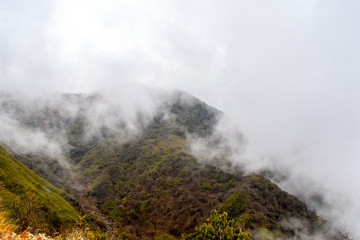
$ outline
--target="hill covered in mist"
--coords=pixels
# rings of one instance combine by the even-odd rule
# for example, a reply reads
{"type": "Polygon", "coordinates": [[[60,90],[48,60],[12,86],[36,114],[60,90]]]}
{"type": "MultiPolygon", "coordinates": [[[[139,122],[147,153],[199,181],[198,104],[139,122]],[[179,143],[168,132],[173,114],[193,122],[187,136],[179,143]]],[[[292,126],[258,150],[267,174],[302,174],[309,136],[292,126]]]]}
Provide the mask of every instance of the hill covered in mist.
{"type": "MultiPolygon", "coordinates": [[[[231,132],[236,141],[229,144],[226,134],[217,132],[217,125],[224,115],[220,111],[183,92],[155,93],[141,90],[142,101],[136,101],[119,96],[68,94],[39,98],[22,98],[13,94],[1,93],[0,98],[0,142],[13,153],[2,148],[5,157],[21,166],[24,175],[34,176],[40,189],[49,185],[42,177],[57,187],[50,186],[56,194],[56,200],[52,200],[50,190],[45,194],[33,187],[27,190],[48,202],[54,201],[53,207],[43,208],[44,215],[54,212],[62,219],[66,216],[76,217],[80,214],[88,213],[87,222],[94,228],[130,239],[153,239],[165,232],[178,238],[183,234],[190,233],[208,218],[212,209],[228,212],[230,218],[235,219],[236,224],[252,234],[252,239],[280,239],[331,238],[331,233],[326,223],[297,198],[285,192],[261,174],[248,174],[241,164],[236,164],[229,160],[228,155],[233,151],[241,150],[244,146],[244,136],[239,132],[231,132]],[[66,203],[64,198],[76,207],[78,213],[66,203]],[[59,208],[56,202],[61,202],[63,207],[58,215],[59,208]],[[326,229],[327,235],[323,234],[326,229]]],[[[5,189],[16,194],[18,190],[13,190],[13,184],[28,186],[26,182],[20,183],[0,174],[5,189]]],[[[50,226],[55,229],[65,224],[61,221],[51,224],[52,219],[48,217],[50,226]]],[[[5,171],[10,164],[3,164],[0,170],[5,171]]]]}

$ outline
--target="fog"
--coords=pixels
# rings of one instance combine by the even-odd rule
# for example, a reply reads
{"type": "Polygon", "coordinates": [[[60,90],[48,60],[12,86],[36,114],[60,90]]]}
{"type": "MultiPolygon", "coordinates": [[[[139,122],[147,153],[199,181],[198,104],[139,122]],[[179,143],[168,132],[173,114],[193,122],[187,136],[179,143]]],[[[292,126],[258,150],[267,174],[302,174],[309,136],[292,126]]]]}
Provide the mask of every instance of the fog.
{"type": "MultiPolygon", "coordinates": [[[[246,143],[246,147],[236,134],[227,139],[233,150],[230,157],[232,161],[244,164],[249,172],[268,168],[277,170],[287,175],[279,183],[285,190],[298,195],[315,207],[320,215],[333,219],[340,226],[347,225],[355,235],[360,235],[359,171],[360,127],[360,80],[359,21],[360,2],[354,1],[317,0],[271,1],[164,1],[122,1],[108,0],[72,1],[68,0],[34,1],[17,0],[0,3],[0,90],[36,97],[62,92],[105,92],[108,99],[120,99],[113,104],[123,112],[113,114],[122,114],[134,119],[140,110],[148,111],[148,119],[157,105],[156,97],[145,90],[127,90],[137,86],[146,86],[140,89],[152,88],[158,91],[177,89],[185,91],[226,113],[232,124],[219,125],[219,132],[224,133],[239,129],[246,143]],[[319,193],[329,205],[322,207],[311,201],[313,192],[319,193]]],[[[1,132],[10,131],[18,124],[1,115],[1,132]]],[[[28,134],[46,142],[46,136],[35,131],[28,134]]],[[[112,118],[106,119],[101,107],[98,120],[111,122],[112,118]]],[[[137,125],[130,125],[129,129],[138,129],[137,125]]]]}

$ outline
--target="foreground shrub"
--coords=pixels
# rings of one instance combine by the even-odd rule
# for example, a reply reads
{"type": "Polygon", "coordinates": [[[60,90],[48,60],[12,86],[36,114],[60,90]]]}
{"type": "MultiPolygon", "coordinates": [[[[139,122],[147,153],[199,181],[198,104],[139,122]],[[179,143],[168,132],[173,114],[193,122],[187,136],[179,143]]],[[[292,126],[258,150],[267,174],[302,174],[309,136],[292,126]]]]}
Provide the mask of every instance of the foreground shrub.
{"type": "Polygon", "coordinates": [[[250,233],[246,232],[242,232],[241,227],[234,227],[234,220],[227,220],[228,215],[225,211],[223,214],[219,214],[216,210],[212,210],[211,215],[207,222],[195,229],[195,232],[188,235],[183,236],[183,240],[246,240],[250,239],[250,233]]]}

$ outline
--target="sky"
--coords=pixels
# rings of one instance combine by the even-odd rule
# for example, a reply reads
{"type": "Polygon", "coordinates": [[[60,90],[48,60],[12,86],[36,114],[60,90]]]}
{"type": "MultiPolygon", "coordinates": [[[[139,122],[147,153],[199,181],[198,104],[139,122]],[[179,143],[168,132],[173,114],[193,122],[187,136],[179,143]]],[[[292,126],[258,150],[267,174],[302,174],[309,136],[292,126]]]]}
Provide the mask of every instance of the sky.
{"type": "Polygon", "coordinates": [[[235,127],[241,129],[247,140],[247,149],[243,155],[234,157],[234,161],[246,162],[249,170],[256,171],[265,166],[288,168],[293,180],[278,184],[292,193],[306,195],[310,187],[322,192],[327,200],[339,206],[334,212],[319,210],[322,215],[335,219],[340,224],[347,224],[355,234],[360,235],[360,190],[359,186],[360,154],[360,34],[360,2],[335,0],[257,0],[245,1],[235,0],[219,1],[212,0],[182,1],[156,0],[147,1],[133,0],[32,0],[0,1],[0,90],[20,92],[35,96],[57,92],[83,92],[106,91],[120,94],[128,86],[139,85],[162,89],[178,89],[190,93],[227,114],[235,127]]]}

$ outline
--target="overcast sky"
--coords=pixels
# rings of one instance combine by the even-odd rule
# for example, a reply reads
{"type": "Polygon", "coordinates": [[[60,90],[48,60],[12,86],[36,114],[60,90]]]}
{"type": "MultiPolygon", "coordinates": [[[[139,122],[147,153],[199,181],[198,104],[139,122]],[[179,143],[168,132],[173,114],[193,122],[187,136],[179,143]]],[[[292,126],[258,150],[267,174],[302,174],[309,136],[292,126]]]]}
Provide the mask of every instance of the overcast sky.
{"type": "MultiPolygon", "coordinates": [[[[37,96],[46,92],[89,92],[110,89],[115,92],[126,85],[139,84],[164,89],[178,89],[186,91],[227,113],[244,133],[249,143],[246,155],[249,160],[258,163],[263,156],[271,156],[280,164],[292,167],[292,171],[302,177],[316,182],[328,192],[328,197],[347,203],[343,210],[345,217],[340,219],[350,225],[355,232],[360,236],[360,202],[360,173],[360,65],[360,2],[337,0],[252,0],[247,1],[233,0],[164,1],[70,0],[14,0],[0,2],[0,90],[23,91],[37,96]]],[[[252,169],[259,167],[253,163],[252,169]]]]}

